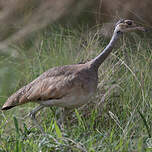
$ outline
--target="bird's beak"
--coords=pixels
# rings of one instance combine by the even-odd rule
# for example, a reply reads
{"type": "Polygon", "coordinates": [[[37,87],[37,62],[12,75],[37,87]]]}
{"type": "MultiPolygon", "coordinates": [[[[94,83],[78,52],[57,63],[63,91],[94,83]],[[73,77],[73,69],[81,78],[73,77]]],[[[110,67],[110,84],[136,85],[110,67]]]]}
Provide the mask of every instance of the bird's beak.
{"type": "Polygon", "coordinates": [[[137,26],[136,29],[140,31],[146,32],[147,31],[144,27],[140,26],[137,26]]]}
{"type": "Polygon", "coordinates": [[[140,26],[134,26],[130,27],[124,31],[127,31],[125,32],[129,31],[133,31],[137,30],[145,32],[147,31],[144,27],[140,26]]]}

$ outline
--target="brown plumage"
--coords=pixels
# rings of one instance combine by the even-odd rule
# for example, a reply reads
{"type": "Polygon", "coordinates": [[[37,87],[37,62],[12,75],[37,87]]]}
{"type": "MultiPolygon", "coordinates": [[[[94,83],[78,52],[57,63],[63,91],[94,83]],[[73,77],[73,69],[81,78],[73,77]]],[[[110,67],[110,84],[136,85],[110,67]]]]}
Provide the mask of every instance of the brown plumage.
{"type": "MultiPolygon", "coordinates": [[[[98,74],[98,69],[101,64],[107,57],[109,55],[118,39],[124,32],[129,31],[140,30],[144,31],[143,27],[136,26],[134,22],[130,20],[120,20],[116,25],[113,35],[109,43],[105,49],[96,57],[90,61],[84,64],[69,65],[60,67],[53,68],[47,71],[41,75],[36,79],[30,83],[20,89],[15,93],[9,97],[5,104],[3,105],[2,110],[7,110],[13,107],[30,102],[35,102],[41,105],[36,107],[30,114],[36,124],[38,124],[35,118],[35,114],[44,107],[53,106],[63,107],[70,108],[78,107],[88,102],[89,97],[91,97],[95,92],[97,88],[98,74]]],[[[44,130],[39,126],[42,132],[44,130]]]]}
{"type": "Polygon", "coordinates": [[[27,85],[18,90],[18,91],[8,98],[7,102],[4,104],[2,110],[6,110],[18,105],[30,102],[36,102],[45,106],[58,106],[70,108],[72,107],[76,107],[85,103],[84,98],[88,98],[91,94],[95,92],[97,85],[97,73],[94,69],[90,68],[90,64],[89,62],[85,64],[71,65],[53,68],[47,71],[41,75],[36,79],[27,85]],[[69,102],[69,98],[71,101],[73,102],[69,102]]]}

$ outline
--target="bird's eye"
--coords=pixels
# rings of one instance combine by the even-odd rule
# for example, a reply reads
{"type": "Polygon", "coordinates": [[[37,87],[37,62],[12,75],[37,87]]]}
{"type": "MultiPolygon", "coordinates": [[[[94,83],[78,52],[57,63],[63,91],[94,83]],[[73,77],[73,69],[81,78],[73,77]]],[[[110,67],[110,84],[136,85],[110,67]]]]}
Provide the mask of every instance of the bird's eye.
{"type": "Polygon", "coordinates": [[[132,21],[128,21],[126,22],[128,25],[132,25],[132,21]]]}

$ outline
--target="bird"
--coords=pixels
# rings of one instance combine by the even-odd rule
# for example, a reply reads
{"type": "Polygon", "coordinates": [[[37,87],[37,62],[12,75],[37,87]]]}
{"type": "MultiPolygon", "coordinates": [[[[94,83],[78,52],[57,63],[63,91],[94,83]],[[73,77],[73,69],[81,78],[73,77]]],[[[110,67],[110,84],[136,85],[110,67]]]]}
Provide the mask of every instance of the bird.
{"type": "Polygon", "coordinates": [[[137,30],[141,31],[145,31],[145,28],[136,24],[133,20],[125,19],[120,19],[115,25],[114,31],[111,39],[109,43],[104,50],[99,53],[96,57],[85,63],[81,64],[66,65],[58,67],[54,67],[43,73],[38,77],[34,80],[28,84],[24,86],[10,96],[4,104],[0,110],[8,110],[16,106],[32,102],[39,104],[38,106],[31,111],[29,115],[32,118],[36,125],[38,125],[43,134],[44,130],[39,124],[35,116],[38,111],[45,107],[50,107],[54,106],[59,107],[71,109],[72,108],[76,108],[88,103],[89,98],[96,92],[98,83],[98,70],[100,66],[106,59],[113,49],[116,43],[123,33],[137,30]]]}

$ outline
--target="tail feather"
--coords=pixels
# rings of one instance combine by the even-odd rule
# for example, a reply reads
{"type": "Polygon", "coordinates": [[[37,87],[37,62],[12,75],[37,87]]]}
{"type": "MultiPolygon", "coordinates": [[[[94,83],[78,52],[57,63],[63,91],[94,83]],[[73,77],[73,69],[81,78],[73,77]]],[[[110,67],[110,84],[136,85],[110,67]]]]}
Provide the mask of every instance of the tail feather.
{"type": "Polygon", "coordinates": [[[8,110],[16,106],[10,106],[4,107],[4,106],[0,109],[3,110],[8,110]]]}
{"type": "Polygon", "coordinates": [[[16,94],[13,94],[13,95],[9,97],[2,107],[1,110],[8,110],[16,106],[17,104],[18,106],[18,99],[16,98],[16,94]]]}
{"type": "Polygon", "coordinates": [[[26,95],[26,94],[30,89],[33,83],[31,83],[27,86],[24,86],[17,91],[9,97],[5,103],[2,107],[1,110],[8,110],[16,106],[27,103],[27,102],[32,101],[28,99],[26,95]]]}
{"type": "Polygon", "coordinates": [[[20,100],[22,97],[22,92],[24,89],[24,87],[20,89],[9,97],[5,103],[2,107],[1,110],[8,110],[18,105],[22,104],[24,103],[20,102],[20,100]]]}

